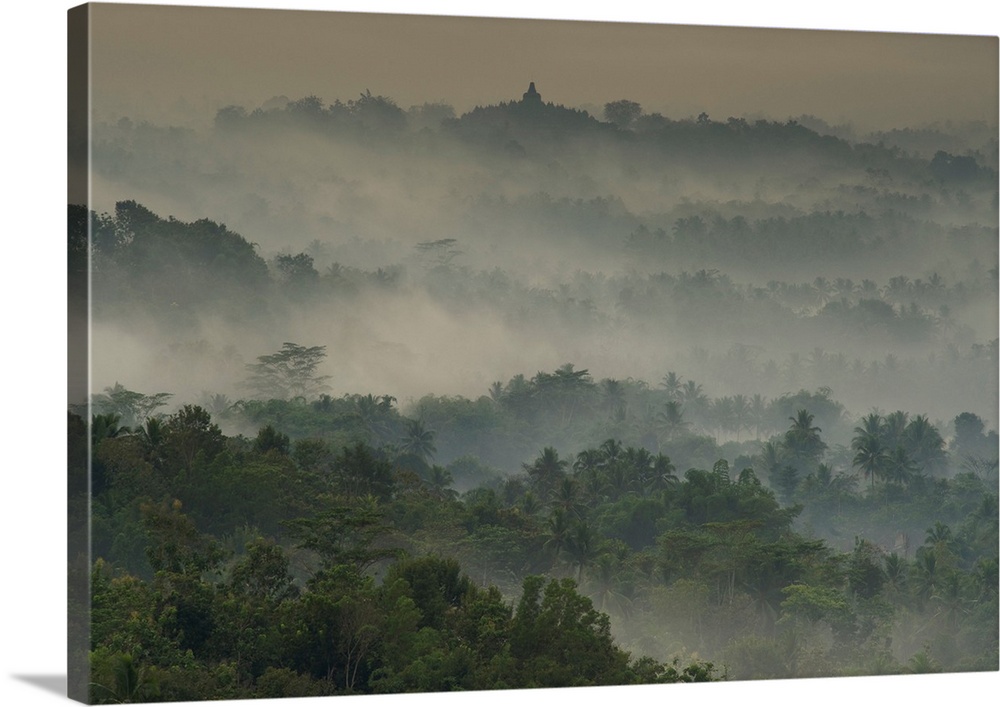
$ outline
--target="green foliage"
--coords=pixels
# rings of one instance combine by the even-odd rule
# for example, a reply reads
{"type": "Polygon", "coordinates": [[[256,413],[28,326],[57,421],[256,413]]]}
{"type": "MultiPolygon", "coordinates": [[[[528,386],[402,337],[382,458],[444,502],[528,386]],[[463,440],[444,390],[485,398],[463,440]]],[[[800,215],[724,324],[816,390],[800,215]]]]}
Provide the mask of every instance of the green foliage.
{"type": "Polygon", "coordinates": [[[197,459],[209,464],[224,448],[224,438],[218,425],[212,422],[209,413],[199,406],[184,405],[178,412],[168,417],[162,429],[163,452],[166,459],[166,467],[190,474],[197,459]]]}
{"type": "Polygon", "coordinates": [[[823,621],[831,626],[835,631],[842,632],[849,630],[852,626],[852,613],[848,602],[841,592],[833,588],[811,586],[804,584],[793,584],[785,588],[786,599],[782,602],[782,608],[790,619],[801,619],[814,622],[823,621]]]}
{"type": "Polygon", "coordinates": [[[154,701],[161,696],[155,669],[151,669],[145,666],[137,666],[133,657],[128,654],[114,654],[108,655],[105,651],[92,656],[92,672],[96,680],[91,683],[90,697],[93,704],[119,704],[154,701]]]}
{"type": "Polygon", "coordinates": [[[104,277],[94,278],[93,302],[102,307],[120,300],[123,293],[133,293],[140,302],[154,306],[158,311],[206,305],[223,293],[239,292],[241,296],[232,298],[237,309],[256,300],[252,293],[267,281],[267,266],[257,254],[253,245],[221,224],[205,219],[187,223],[173,218],[163,219],[135,201],[116,202],[114,215],[95,216],[97,223],[93,269],[104,277]]]}
{"type": "Polygon", "coordinates": [[[621,128],[627,128],[639,117],[642,112],[641,105],[633,101],[623,99],[617,101],[609,102],[604,105],[604,116],[607,121],[612,123],[621,128]]]}
{"type": "MultiPolygon", "coordinates": [[[[305,438],[324,441],[333,444],[334,448],[360,441],[367,443],[372,436],[372,430],[357,413],[356,400],[348,396],[336,399],[324,394],[310,403],[301,397],[288,400],[277,399],[261,400],[240,400],[233,405],[231,417],[251,429],[258,429],[270,425],[278,432],[288,435],[291,441],[296,442],[305,438]]],[[[397,415],[391,414],[388,421],[390,425],[396,424],[397,415]]]]}
{"type": "Polygon", "coordinates": [[[325,346],[307,347],[286,341],[278,352],[257,357],[257,363],[247,365],[249,376],[244,384],[247,389],[264,399],[312,398],[326,390],[325,382],[331,377],[317,374],[317,368],[326,355],[325,346]]]}
{"type": "Polygon", "coordinates": [[[398,555],[397,548],[387,543],[390,527],[385,525],[382,511],[373,497],[367,496],[359,499],[347,499],[331,497],[314,516],[285,521],[286,525],[293,536],[299,538],[301,547],[317,553],[325,569],[332,570],[341,566],[348,566],[360,571],[383,559],[398,555]]]}
{"type": "MultiPolygon", "coordinates": [[[[792,423],[784,436],[783,445],[788,455],[788,460],[795,470],[802,473],[807,473],[813,470],[827,446],[821,439],[818,433],[822,431],[819,427],[813,425],[814,416],[804,409],[799,409],[794,417],[788,418],[792,423]]],[[[790,491],[794,491],[793,484],[790,491]]]]}
{"type": "Polygon", "coordinates": [[[661,524],[668,512],[668,507],[661,501],[650,498],[640,498],[636,496],[626,496],[613,504],[609,504],[596,521],[602,529],[602,534],[607,537],[620,539],[634,550],[640,550],[653,544],[661,524]]]}
{"type": "Polygon", "coordinates": [[[683,509],[688,522],[695,525],[711,522],[721,523],[739,520],[752,520],[775,535],[790,527],[792,520],[799,513],[798,509],[782,509],[769,489],[754,481],[755,477],[741,475],[741,480],[731,484],[727,473],[716,470],[709,472],[697,469],[689,469],[685,474],[686,483],[681,486],[674,502],[678,508],[683,509]]]}
{"type": "Polygon", "coordinates": [[[159,598],[153,588],[136,577],[126,574],[115,575],[106,562],[99,560],[94,565],[91,575],[91,650],[103,652],[107,658],[113,655],[128,655],[143,664],[185,664],[189,662],[171,631],[173,610],[160,608],[159,598]]]}
{"type": "Polygon", "coordinates": [[[595,611],[590,600],[579,595],[572,580],[552,580],[546,583],[542,577],[533,576],[525,579],[522,596],[518,603],[511,625],[510,653],[522,685],[534,687],[573,686],[607,684],[622,684],[628,681],[628,655],[613,645],[608,617],[595,611]]]}
{"type": "MultiPolygon", "coordinates": [[[[289,343],[245,367],[247,398],[231,404],[222,393],[160,415],[173,396],[137,393],[115,382],[69,419],[73,535],[91,540],[93,700],[110,702],[704,680],[724,675],[742,678],[997,668],[997,436],[971,411],[941,429],[924,414],[872,412],[854,428],[832,388],[847,402],[905,399],[913,385],[976,410],[996,379],[997,340],[978,341],[968,323],[996,291],[995,156],[944,143],[945,135],[886,134],[886,142],[851,142],[817,120],[669,119],[624,99],[605,104],[605,121],[543,100],[532,86],[522,99],[456,114],[448,105],[426,104],[404,112],[388,97],[366,93],[345,102],[309,96],[251,111],[232,105],[217,112],[214,137],[226,144],[303,132],[315,147],[350,140],[370,172],[412,178],[385,168],[390,149],[413,157],[488,156],[482,179],[519,184],[516,194],[451,195],[449,228],[414,221],[416,269],[400,262],[369,270],[341,265],[324,242],[264,262],[256,245],[215,221],[163,218],[135,201],[120,201],[110,216],[70,206],[67,243],[71,294],[93,287],[94,318],[171,334],[154,363],[184,370],[207,326],[250,321],[263,332],[334,311],[364,320],[365,302],[419,301],[461,323],[487,314],[543,349],[601,351],[601,359],[499,379],[478,397],[428,395],[399,409],[391,394],[328,394],[326,347],[289,343]],[[572,193],[590,179],[599,190],[610,173],[665,194],[685,184],[663,183],[663,164],[706,185],[715,166],[754,177],[752,201],[663,198],[643,210],[615,195],[572,193]],[[477,271],[477,247],[449,236],[486,230],[511,253],[526,241],[593,255],[592,271],[568,269],[551,287],[501,265],[477,271]],[[842,276],[943,246],[966,257],[947,272],[854,281],[845,276],[792,283],[758,275],[824,267],[842,276]],[[662,384],[590,375],[619,349],[637,366],[662,361],[662,384]],[[593,147],[603,170],[595,182],[570,156],[582,143],[593,147]],[[705,321],[740,344],[708,350],[701,334],[705,321]],[[669,334],[672,344],[651,354],[631,345],[649,332],[669,334]],[[814,165],[805,182],[796,170],[775,177],[774,164],[814,165]],[[876,360],[847,360],[847,351],[886,351],[876,360]],[[760,267],[745,283],[733,279],[749,262],[760,267]],[[776,335],[790,350],[773,354],[776,335]]],[[[115,184],[129,163],[148,169],[148,155],[173,150],[168,172],[192,153],[204,164],[225,164],[189,131],[123,122],[97,127],[97,167],[115,184]]],[[[382,262],[383,252],[360,241],[385,224],[376,197],[370,219],[357,220],[354,261],[382,262]]],[[[278,207],[254,196],[257,207],[235,209],[257,229],[311,229],[308,217],[286,225],[268,218],[278,207]]],[[[403,192],[323,174],[315,176],[346,200],[403,192]]],[[[244,360],[228,348],[218,356],[219,389],[244,360]]]]}
{"type": "Polygon", "coordinates": [[[146,503],[141,506],[143,526],[148,536],[147,555],[154,572],[193,578],[199,578],[203,573],[215,570],[223,559],[224,553],[213,538],[199,533],[193,521],[181,512],[182,502],[175,500],[170,503],[146,503]]]}
{"type": "Polygon", "coordinates": [[[328,694],[328,688],[322,683],[288,668],[279,668],[272,666],[268,666],[263,674],[256,681],[254,696],[259,698],[302,697],[316,696],[328,694]]]}
{"type": "Polygon", "coordinates": [[[540,497],[546,500],[553,494],[558,483],[565,476],[565,469],[570,465],[567,461],[559,458],[558,452],[552,447],[546,447],[532,464],[524,464],[524,469],[527,474],[533,489],[540,497]]]}
{"type": "Polygon", "coordinates": [[[260,454],[264,454],[273,451],[279,455],[288,455],[291,445],[289,436],[276,431],[271,425],[267,425],[259,430],[258,434],[254,442],[254,451],[260,454]]]}
{"type": "Polygon", "coordinates": [[[117,382],[114,386],[106,388],[103,393],[92,396],[91,405],[98,415],[107,416],[113,415],[118,417],[123,427],[134,428],[144,424],[157,408],[163,407],[173,395],[169,393],[159,393],[148,395],[129,390],[117,382]]]}
{"type": "Polygon", "coordinates": [[[313,266],[313,258],[305,253],[300,253],[294,256],[285,254],[277,256],[275,262],[277,271],[284,287],[293,297],[301,298],[310,293],[319,281],[319,274],[313,266]]]}
{"type": "Polygon", "coordinates": [[[408,593],[421,615],[418,627],[430,627],[438,630],[443,627],[447,611],[458,606],[473,586],[467,577],[461,574],[461,569],[457,561],[428,557],[400,561],[394,564],[384,581],[390,585],[397,580],[403,580],[409,587],[408,593]]]}
{"type": "Polygon", "coordinates": [[[256,539],[247,545],[245,554],[230,571],[229,586],[235,595],[267,602],[279,602],[286,598],[293,597],[298,593],[289,570],[289,562],[281,547],[262,539],[256,539]]]}
{"type": "MultiPolygon", "coordinates": [[[[899,672],[922,647],[900,627],[919,620],[932,648],[911,665],[959,669],[988,665],[997,648],[989,632],[989,609],[997,605],[996,500],[984,479],[970,472],[932,481],[912,470],[905,478],[881,471],[879,490],[899,487],[898,495],[858,493],[832,465],[849,463],[853,450],[825,450],[810,413],[801,410],[752,462],[778,488],[772,491],[749,466],[735,473],[724,457],[677,477],[672,455],[696,435],[683,434],[670,442],[671,456],[612,436],[565,457],[554,444],[534,448],[516,474],[501,481],[473,454],[446,466],[422,462],[417,445],[410,451],[362,442],[405,434],[434,448],[440,437],[422,419],[399,416],[389,396],[348,396],[261,404],[275,416],[252,439],[225,436],[203,408],[187,405],[165,418],[151,416],[135,434],[121,429],[116,414],[94,417],[95,465],[102,475],[94,496],[94,543],[104,557],[92,571],[94,700],[238,697],[697,681],[730,677],[764,677],[899,672]],[[931,507],[943,519],[910,535],[926,539],[913,558],[884,552],[863,530],[874,511],[901,523],[927,516],[931,507]],[[802,506],[782,507],[779,497],[842,514],[835,521],[859,527],[854,548],[841,554],[795,527],[802,506]],[[364,432],[349,444],[281,431],[337,420],[364,432]],[[451,469],[490,483],[455,494],[451,469]],[[612,625],[633,639],[634,661],[612,637],[612,625]],[[796,485],[782,486],[781,469],[795,469],[796,485]],[[893,655],[885,648],[890,637],[900,645],[893,655]]],[[[581,424],[589,413],[627,404],[641,389],[589,384],[586,373],[570,368],[517,381],[471,405],[448,399],[427,399],[421,411],[448,428],[447,412],[471,412],[500,425],[521,390],[536,389],[530,404],[551,429],[581,424]]],[[[863,419],[856,433],[896,441],[898,450],[914,449],[913,417],[897,413],[863,419]]],[[[697,401],[696,382],[673,393],[697,401]]],[[[931,429],[920,432],[937,449],[931,429]]]]}
{"type": "Polygon", "coordinates": [[[358,442],[352,447],[346,447],[333,459],[330,477],[332,487],[337,493],[347,497],[365,498],[372,497],[381,502],[387,501],[392,497],[396,484],[393,467],[388,461],[377,456],[372,449],[358,442]]]}

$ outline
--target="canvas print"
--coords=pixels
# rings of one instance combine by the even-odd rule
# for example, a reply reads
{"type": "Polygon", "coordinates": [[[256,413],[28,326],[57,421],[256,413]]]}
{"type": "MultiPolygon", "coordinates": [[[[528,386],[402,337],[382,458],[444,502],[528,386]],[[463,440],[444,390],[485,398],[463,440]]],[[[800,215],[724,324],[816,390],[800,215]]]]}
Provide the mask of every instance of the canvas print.
{"type": "Polygon", "coordinates": [[[94,704],[986,671],[998,670],[998,38],[93,3],[69,11],[69,693],[94,704]]]}

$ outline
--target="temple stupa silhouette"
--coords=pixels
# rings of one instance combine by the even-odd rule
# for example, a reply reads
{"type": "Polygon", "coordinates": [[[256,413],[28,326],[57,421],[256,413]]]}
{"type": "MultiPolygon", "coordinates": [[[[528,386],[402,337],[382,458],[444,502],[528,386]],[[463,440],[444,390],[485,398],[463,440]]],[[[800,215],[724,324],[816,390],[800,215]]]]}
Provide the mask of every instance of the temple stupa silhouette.
{"type": "Polygon", "coordinates": [[[528,90],[523,94],[522,103],[527,104],[532,104],[541,105],[542,103],[541,95],[537,91],[535,87],[535,83],[531,81],[528,90]]]}

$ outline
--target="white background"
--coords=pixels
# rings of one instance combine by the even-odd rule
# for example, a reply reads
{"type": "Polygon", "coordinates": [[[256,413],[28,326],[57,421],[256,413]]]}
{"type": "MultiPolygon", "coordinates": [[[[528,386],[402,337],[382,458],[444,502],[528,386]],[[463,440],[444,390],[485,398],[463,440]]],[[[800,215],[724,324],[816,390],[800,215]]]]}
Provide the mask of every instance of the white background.
{"type": "MultiPolygon", "coordinates": [[[[3,53],[3,133],[4,216],[0,221],[0,284],[4,327],[0,345],[4,373],[0,387],[0,474],[5,483],[0,498],[3,550],[0,560],[0,705],[24,706],[60,704],[65,701],[65,333],[65,13],[72,3],[43,0],[18,0],[5,6],[3,53]]],[[[218,0],[212,5],[437,14],[873,30],[998,35],[998,11],[989,0],[955,0],[934,5],[913,2],[838,1],[829,9],[818,9],[811,3],[772,0],[693,2],[679,9],[673,3],[506,0],[393,2],[388,0],[353,1],[233,2],[218,0]]],[[[644,706],[673,702],[706,705],[804,702],[811,705],[877,704],[935,705],[969,701],[991,703],[1000,693],[1000,673],[958,675],[767,682],[459,695],[364,698],[365,707],[388,704],[494,707],[515,700],[533,705],[565,699],[585,706],[625,701],[644,706]]],[[[257,705],[323,705],[324,698],[257,701],[257,705]]],[[[247,703],[215,702],[221,706],[247,703]]]]}

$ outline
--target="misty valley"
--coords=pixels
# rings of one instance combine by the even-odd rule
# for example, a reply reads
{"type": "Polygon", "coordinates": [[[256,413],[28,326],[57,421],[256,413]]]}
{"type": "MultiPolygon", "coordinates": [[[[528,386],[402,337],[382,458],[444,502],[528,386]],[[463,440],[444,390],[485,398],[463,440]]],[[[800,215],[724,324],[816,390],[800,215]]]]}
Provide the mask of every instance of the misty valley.
{"type": "Polygon", "coordinates": [[[181,125],[158,125],[113,114],[92,126],[94,203],[69,206],[69,287],[88,308],[91,337],[91,390],[69,410],[70,503],[88,509],[92,550],[70,568],[90,581],[90,698],[99,703],[998,670],[998,149],[995,125],[950,123],[867,132],[806,114],[794,119],[668,117],[616,96],[596,112],[545,102],[533,82],[522,96],[461,113],[440,99],[405,109],[367,90],[350,100],[275,97],[258,106],[229,106],[181,125]]]}

